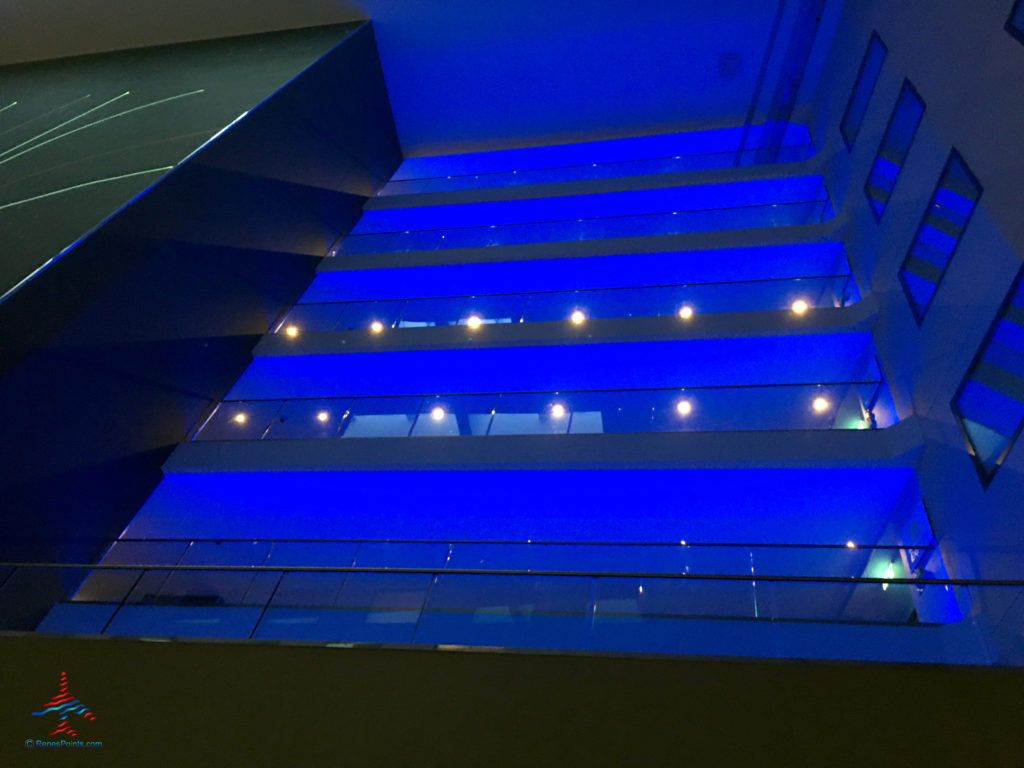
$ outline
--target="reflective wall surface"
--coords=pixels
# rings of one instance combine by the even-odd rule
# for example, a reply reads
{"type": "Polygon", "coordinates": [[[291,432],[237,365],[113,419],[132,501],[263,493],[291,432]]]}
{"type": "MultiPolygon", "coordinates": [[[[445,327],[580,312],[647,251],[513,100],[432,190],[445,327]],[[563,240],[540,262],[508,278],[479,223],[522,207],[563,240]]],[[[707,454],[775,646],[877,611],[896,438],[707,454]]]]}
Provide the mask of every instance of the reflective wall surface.
{"type": "Polygon", "coordinates": [[[147,48],[0,68],[4,89],[0,99],[0,239],[4,244],[4,257],[0,262],[0,296],[150,186],[208,140],[280,88],[360,25],[351,24],[147,48]]]}
{"type": "MultiPolygon", "coordinates": [[[[0,302],[0,389],[6,435],[19,434],[0,445],[2,514],[0,548],[6,556],[55,561],[99,557],[106,539],[115,537],[160,481],[162,461],[222,396],[250,361],[252,347],[308,285],[325,250],[358,219],[363,202],[401,161],[371,27],[363,25],[269,37],[293,41],[254,63],[249,53],[269,39],[237,39],[101,57],[104,88],[127,76],[149,85],[119,100],[72,121],[105,98],[89,86],[95,70],[80,61],[53,62],[6,73],[5,88],[34,84],[30,99],[0,113],[0,153],[6,137],[15,145],[68,119],[71,123],[1,157],[0,206],[11,173],[25,176],[25,197],[60,187],[61,173],[71,173],[70,186],[113,162],[112,175],[150,166],[133,164],[152,154],[175,169],[0,302]],[[23,110],[74,100],[76,87],[94,96],[15,132],[3,133],[23,110]],[[312,111],[318,116],[346,113],[345,128],[327,141],[306,116],[312,111]],[[33,73],[69,73],[52,92],[33,73]],[[248,109],[246,115],[186,159],[186,154],[248,109]],[[161,102],[164,97],[209,86],[202,94],[161,102]],[[222,66],[239,76],[206,83],[222,66]],[[58,541],[53,534],[68,531],[77,536],[58,541]],[[89,514],[80,512],[81,499],[89,498],[89,514]]],[[[111,199],[95,185],[0,211],[0,230],[11,212],[16,226],[46,239],[70,226],[90,227],[128,197],[111,199]],[[60,204],[44,226],[32,214],[49,201],[60,204]],[[112,206],[98,214],[81,200],[112,206]],[[65,218],[57,213],[67,205],[75,210],[65,218]],[[84,224],[78,214],[97,216],[84,224]]],[[[6,266],[23,241],[15,234],[3,238],[6,266]]],[[[51,250],[31,266],[57,255],[51,250]]]]}

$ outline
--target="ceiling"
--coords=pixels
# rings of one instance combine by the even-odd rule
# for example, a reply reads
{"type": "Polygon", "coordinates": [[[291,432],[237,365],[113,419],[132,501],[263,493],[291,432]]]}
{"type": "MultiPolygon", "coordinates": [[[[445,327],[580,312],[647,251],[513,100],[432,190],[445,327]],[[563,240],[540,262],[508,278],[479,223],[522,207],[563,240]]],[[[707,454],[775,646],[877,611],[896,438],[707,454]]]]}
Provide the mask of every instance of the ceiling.
{"type": "MultiPolygon", "coordinates": [[[[143,5],[117,0],[6,0],[0,11],[0,65],[95,52],[318,25],[370,18],[373,22],[399,135],[407,156],[659,132],[743,122],[756,87],[777,11],[786,8],[786,0],[616,0],[484,2],[471,0],[249,0],[220,4],[197,0],[149,0],[143,5]],[[123,21],[130,9],[131,23],[123,21]]],[[[800,2],[789,0],[787,13],[793,17],[800,2]]]]}
{"type": "MultiPolygon", "coordinates": [[[[0,287],[11,286],[157,178],[195,146],[257,102],[343,36],[328,24],[371,18],[399,140],[406,157],[684,131],[762,121],[783,87],[800,78],[784,64],[802,44],[816,39],[799,25],[814,18],[817,0],[519,0],[514,3],[473,0],[242,0],[228,4],[192,0],[4,0],[0,5],[0,110],[0,132],[7,134],[0,143],[0,238],[9,245],[0,268],[0,287]],[[61,134],[21,151],[43,123],[32,122],[49,107],[74,105],[90,94],[117,102],[113,107],[133,114],[131,125],[95,120],[126,134],[112,144],[80,147],[61,134]],[[278,79],[211,113],[192,106],[200,92],[235,91],[235,81],[255,84],[272,69],[278,79]],[[143,135],[133,99],[175,102],[151,114],[158,136],[143,135]],[[87,169],[88,162],[106,162],[112,148],[139,148],[145,158],[121,151],[123,167],[87,169]],[[72,199],[76,216],[61,216],[32,201],[53,196],[58,203],[72,199]],[[219,69],[201,51],[211,47],[234,51],[219,69]],[[180,106],[184,118],[201,124],[186,126],[164,120],[166,109],[180,106]],[[81,187],[86,178],[89,193],[66,199],[63,192],[81,187]],[[155,138],[164,140],[165,158],[154,155],[155,138]],[[276,31],[273,37],[240,37],[276,31]]],[[[818,34],[816,62],[804,77],[801,93],[811,93],[829,37],[818,34]]],[[[85,141],[98,133],[69,131],[85,141]]],[[[833,13],[841,0],[828,0],[833,13]]]]}

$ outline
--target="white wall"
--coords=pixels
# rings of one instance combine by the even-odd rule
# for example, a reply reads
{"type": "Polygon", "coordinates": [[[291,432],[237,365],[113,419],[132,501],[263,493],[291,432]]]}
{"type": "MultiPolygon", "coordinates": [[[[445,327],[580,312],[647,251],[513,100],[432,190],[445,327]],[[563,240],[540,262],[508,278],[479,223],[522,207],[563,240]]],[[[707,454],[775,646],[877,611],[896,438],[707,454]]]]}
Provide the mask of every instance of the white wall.
{"type": "MultiPolygon", "coordinates": [[[[580,0],[521,0],[511,3],[488,0],[237,0],[228,4],[199,0],[7,0],[0,5],[0,64],[370,18],[373,22],[399,135],[407,156],[670,131],[742,123],[752,100],[779,0],[580,0]],[[719,73],[719,54],[737,54],[735,73],[719,73]]],[[[779,61],[800,2],[789,0],[760,101],[774,93],[779,61]]]]}
{"type": "MultiPolygon", "coordinates": [[[[1019,441],[987,490],[980,483],[949,405],[1016,275],[1024,252],[1024,157],[1020,131],[1024,123],[1024,47],[1003,30],[1013,0],[946,0],[942,2],[862,0],[847,3],[820,85],[814,133],[823,146],[829,187],[847,221],[844,232],[856,276],[880,299],[880,318],[875,334],[883,366],[892,383],[901,416],[921,415],[927,441],[918,469],[925,500],[953,575],[961,577],[1024,578],[1024,441],[1019,441]],[[952,147],[958,149],[983,186],[984,192],[920,329],[915,322],[896,276],[952,147]],[[908,76],[926,104],[924,117],[888,207],[879,224],[869,212],[863,186],[904,78],[908,76]],[[848,153],[837,128],[872,31],[877,30],[889,52],[858,139],[848,153]]],[[[1006,605],[992,605],[992,617],[1001,616],[1006,605]]]]}

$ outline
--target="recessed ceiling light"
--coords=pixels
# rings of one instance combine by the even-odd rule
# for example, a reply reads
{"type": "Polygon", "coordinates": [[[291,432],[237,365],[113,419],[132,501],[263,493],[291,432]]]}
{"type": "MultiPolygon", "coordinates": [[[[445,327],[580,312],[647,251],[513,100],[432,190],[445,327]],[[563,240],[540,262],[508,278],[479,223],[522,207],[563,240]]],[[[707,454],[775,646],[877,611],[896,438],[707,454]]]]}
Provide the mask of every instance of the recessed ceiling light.
{"type": "Polygon", "coordinates": [[[329,412],[325,411],[321,411],[316,414],[316,420],[322,423],[326,422],[329,418],[329,412]]]}
{"type": "Polygon", "coordinates": [[[431,418],[435,421],[440,421],[444,419],[446,412],[444,408],[440,406],[435,406],[431,411],[431,418]]]}
{"type": "Polygon", "coordinates": [[[827,398],[820,396],[814,399],[812,403],[812,407],[815,412],[820,414],[826,412],[830,407],[830,403],[827,398]]]}
{"type": "Polygon", "coordinates": [[[809,309],[809,305],[807,301],[803,299],[798,299],[792,303],[791,308],[794,313],[798,315],[802,315],[806,313],[809,309]]]}
{"type": "Polygon", "coordinates": [[[573,311],[570,317],[571,322],[575,325],[580,325],[585,322],[586,316],[584,312],[578,309],[573,311]]]}
{"type": "Polygon", "coordinates": [[[680,318],[685,319],[689,319],[693,316],[694,312],[693,308],[687,305],[685,305],[679,309],[678,314],[680,318]]]}
{"type": "Polygon", "coordinates": [[[471,315],[467,319],[466,324],[472,329],[479,328],[482,323],[482,319],[476,315],[471,315]]]}
{"type": "Polygon", "coordinates": [[[565,407],[561,404],[555,403],[557,404],[552,405],[550,411],[552,417],[556,419],[561,419],[566,415],[566,411],[565,407]]]}
{"type": "Polygon", "coordinates": [[[233,421],[239,424],[244,424],[247,420],[247,414],[243,412],[239,412],[234,415],[233,421]]]}
{"type": "Polygon", "coordinates": [[[290,325],[285,328],[285,332],[287,336],[293,338],[297,336],[300,330],[294,325],[290,325]]]}
{"type": "Polygon", "coordinates": [[[686,400],[679,400],[676,405],[676,412],[681,416],[685,416],[689,415],[692,411],[692,405],[690,401],[686,400]]]}
{"type": "Polygon", "coordinates": [[[383,328],[384,328],[383,323],[377,320],[375,320],[371,323],[370,328],[373,333],[378,333],[382,332],[383,328]]]}

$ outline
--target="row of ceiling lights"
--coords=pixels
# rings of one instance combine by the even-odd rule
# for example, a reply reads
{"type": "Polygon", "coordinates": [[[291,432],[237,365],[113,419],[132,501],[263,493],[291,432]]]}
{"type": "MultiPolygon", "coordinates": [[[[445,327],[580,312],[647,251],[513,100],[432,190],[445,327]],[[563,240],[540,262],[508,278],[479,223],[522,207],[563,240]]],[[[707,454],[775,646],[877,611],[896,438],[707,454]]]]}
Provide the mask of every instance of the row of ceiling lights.
{"type": "MultiPolygon", "coordinates": [[[[818,414],[824,414],[832,407],[829,400],[821,395],[812,400],[811,409],[818,414]]],[[[689,416],[693,410],[693,401],[686,399],[681,399],[676,402],[674,410],[681,417],[689,416]]],[[[566,417],[569,413],[568,409],[562,403],[553,403],[548,410],[549,417],[557,420],[566,417]]],[[[440,422],[448,415],[448,411],[442,406],[434,406],[429,412],[432,420],[440,422]]],[[[232,421],[241,425],[247,423],[248,415],[241,410],[232,417],[232,421]]],[[[315,420],[325,424],[330,418],[330,411],[322,410],[315,413],[315,420]]]]}
{"type": "MultiPolygon", "coordinates": [[[[800,299],[794,301],[790,308],[792,312],[798,315],[803,315],[809,310],[810,306],[806,300],[800,299]]],[[[578,326],[584,324],[588,318],[585,312],[580,309],[575,309],[568,318],[571,323],[578,326]]],[[[483,318],[477,315],[469,315],[464,324],[472,330],[478,329],[485,322],[483,318]]],[[[677,315],[684,320],[688,320],[694,316],[695,311],[691,305],[684,305],[679,309],[677,315]]],[[[284,328],[285,335],[293,339],[299,335],[300,329],[295,324],[290,324],[284,328]]],[[[385,328],[384,323],[379,320],[373,320],[368,328],[374,333],[381,333],[385,328]]]]}

